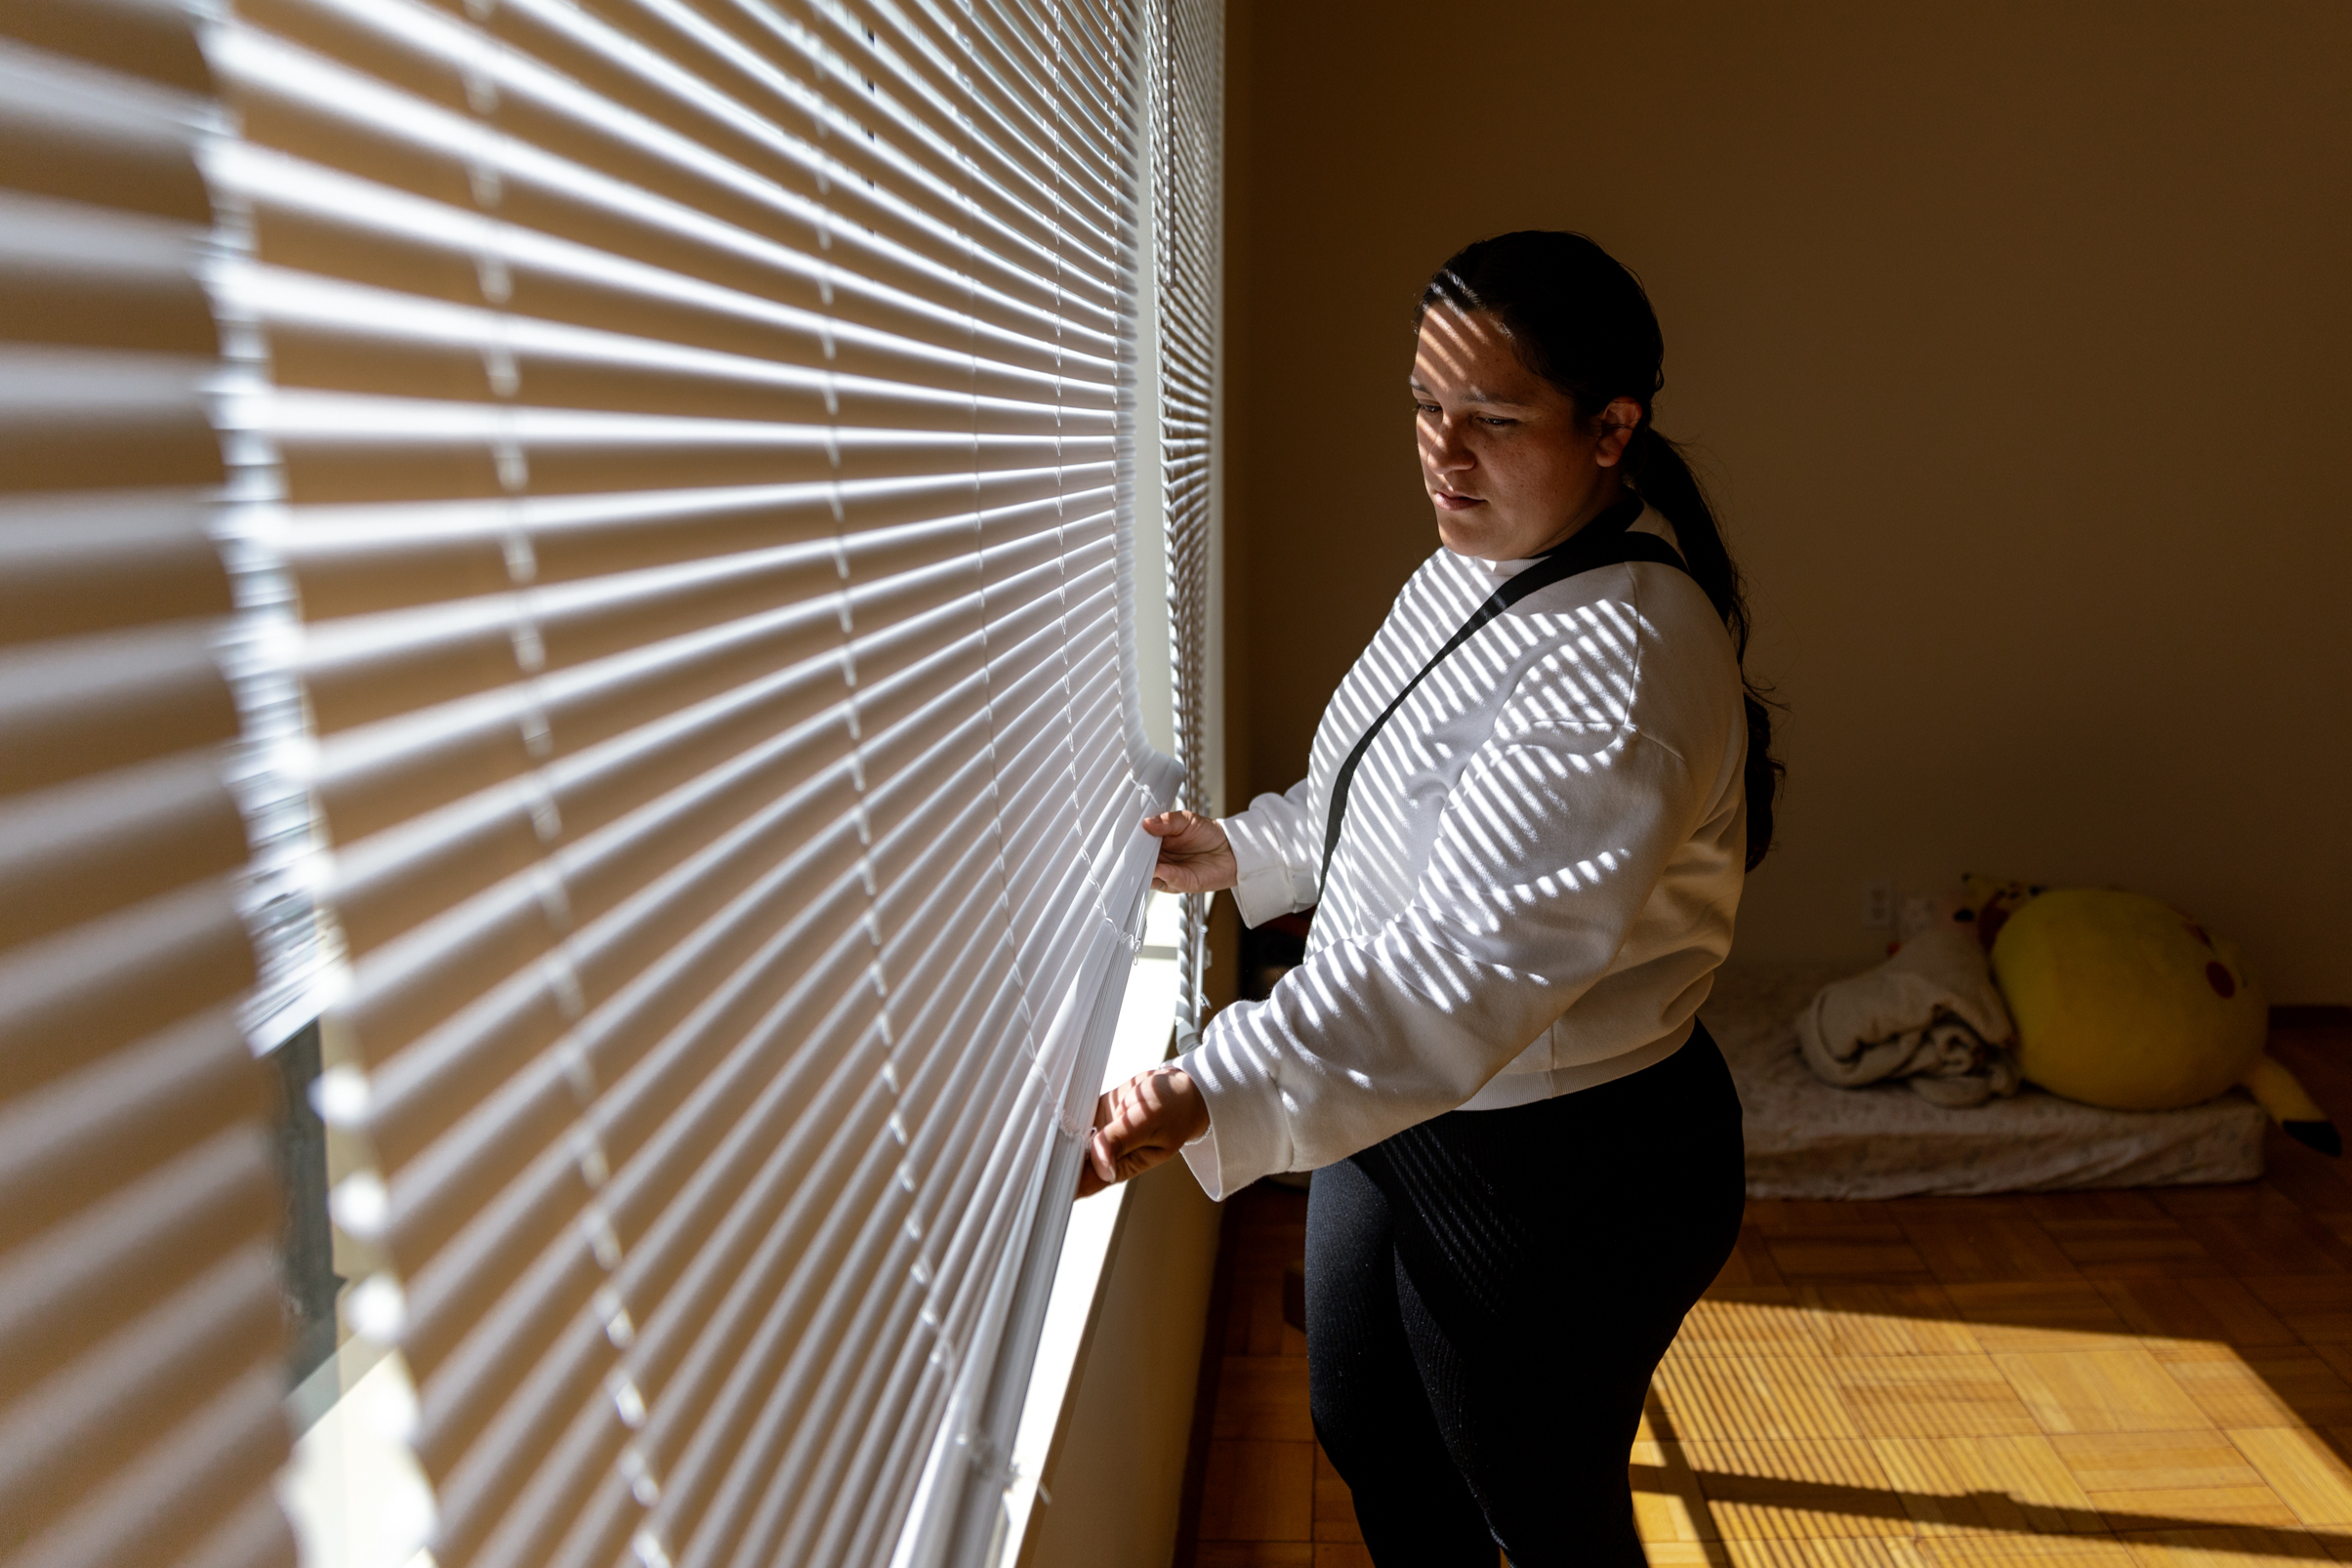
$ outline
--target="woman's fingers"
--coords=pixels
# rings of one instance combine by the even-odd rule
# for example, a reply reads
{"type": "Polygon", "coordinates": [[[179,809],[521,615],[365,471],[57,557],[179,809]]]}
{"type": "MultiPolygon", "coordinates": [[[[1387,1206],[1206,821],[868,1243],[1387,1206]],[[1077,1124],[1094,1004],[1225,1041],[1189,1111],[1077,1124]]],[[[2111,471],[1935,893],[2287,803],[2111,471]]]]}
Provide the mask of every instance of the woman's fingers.
{"type": "Polygon", "coordinates": [[[1082,1165],[1077,1196],[1083,1198],[1136,1176],[1167,1159],[1175,1150],[1132,1145],[1116,1139],[1106,1131],[1098,1131],[1089,1135],[1086,1157],[1082,1165]]]}
{"type": "Polygon", "coordinates": [[[1185,894],[1211,890],[1202,886],[1205,880],[1200,873],[1190,867],[1164,861],[1155,867],[1153,885],[1156,890],[1185,894]]]}
{"type": "Polygon", "coordinates": [[[1182,1146],[1208,1129],[1208,1107],[1186,1072],[1172,1064],[1141,1073],[1099,1096],[1080,1186],[1081,1197],[1142,1173],[1175,1156],[1182,1146]]]}
{"type": "Polygon", "coordinates": [[[1162,841],[1162,855],[1195,853],[1223,845],[1225,836],[1214,820],[1189,811],[1176,810],[1142,819],[1145,830],[1162,841]]]}
{"type": "Polygon", "coordinates": [[[1206,1108],[1187,1075],[1176,1067],[1160,1067],[1139,1075],[1099,1095],[1080,1185],[1081,1197],[1142,1173],[1170,1159],[1207,1125],[1206,1108]]]}
{"type": "Polygon", "coordinates": [[[1216,819],[1180,809],[1143,818],[1142,827],[1161,841],[1152,883],[1158,890],[1189,894],[1212,892],[1233,886],[1238,874],[1227,835],[1216,819]]]}
{"type": "Polygon", "coordinates": [[[1119,1178],[1117,1167],[1102,1144],[1099,1133],[1090,1133],[1080,1173],[1078,1196],[1084,1198],[1114,1184],[1119,1178]]]}
{"type": "Polygon", "coordinates": [[[1093,1130],[1089,1133],[1080,1174],[1078,1196],[1082,1198],[1092,1195],[1118,1180],[1115,1161],[1103,1143],[1101,1131],[1110,1125],[1117,1113],[1114,1090],[1098,1095],[1093,1121],[1093,1130]]]}

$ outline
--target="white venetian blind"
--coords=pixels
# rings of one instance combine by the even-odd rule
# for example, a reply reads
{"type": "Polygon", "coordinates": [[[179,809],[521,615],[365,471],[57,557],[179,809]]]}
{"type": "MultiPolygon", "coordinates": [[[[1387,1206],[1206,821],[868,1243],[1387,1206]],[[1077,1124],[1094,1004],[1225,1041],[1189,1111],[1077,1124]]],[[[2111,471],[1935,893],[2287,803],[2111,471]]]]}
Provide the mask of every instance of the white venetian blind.
{"type": "Polygon", "coordinates": [[[186,20],[163,6],[21,2],[0,10],[0,1563],[21,1568],[134,1563],[291,1564],[294,1544],[269,1488],[287,1447],[268,1096],[233,1011],[257,970],[239,903],[248,842],[235,793],[239,702],[221,665],[239,636],[232,584],[211,538],[226,473],[204,401],[222,359],[200,280],[214,221],[192,147],[218,125],[212,85],[186,20]]]}
{"type": "Polygon", "coordinates": [[[1171,795],[1176,767],[1140,742],[1121,586],[1139,27],[1124,5],[591,0],[241,0],[210,50],[241,130],[210,162],[215,191],[251,221],[252,252],[218,287],[268,347],[271,387],[235,406],[233,433],[275,455],[283,502],[257,527],[295,584],[314,752],[303,763],[332,854],[318,881],[349,959],[349,992],[328,1017],[326,1107],[377,1163],[337,1189],[337,1220],[387,1261],[352,1299],[362,1329],[397,1343],[421,1393],[414,1446],[436,1490],[438,1564],[879,1563],[891,1555],[929,1462],[934,1510],[962,1484],[934,1460],[977,1425],[1016,1295],[1066,1196],[1153,852],[1135,820],[1171,795]]]}

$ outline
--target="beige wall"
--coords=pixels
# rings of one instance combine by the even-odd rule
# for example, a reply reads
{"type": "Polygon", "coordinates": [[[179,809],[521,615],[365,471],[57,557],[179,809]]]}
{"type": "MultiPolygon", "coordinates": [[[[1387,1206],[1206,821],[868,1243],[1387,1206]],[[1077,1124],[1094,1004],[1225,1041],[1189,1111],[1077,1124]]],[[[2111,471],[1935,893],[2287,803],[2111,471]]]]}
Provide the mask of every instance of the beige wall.
{"type": "Polygon", "coordinates": [[[1759,613],[1752,663],[1791,703],[1783,847],[1751,884],[1738,956],[1756,961],[1865,959],[1885,939],[1859,925],[1866,881],[1924,891],[1964,869],[2157,891],[2242,941],[2279,1002],[2352,1002],[2352,4],[1742,4],[1436,6],[1393,0],[1236,0],[1231,512],[1238,589],[1239,784],[1278,789],[1298,777],[1322,701],[1434,537],[1411,461],[1405,393],[1410,303],[1426,272],[1467,238],[1525,226],[1586,229],[1643,275],[1671,346],[1661,428],[1700,446],[1759,613]]]}
{"type": "Polygon", "coordinates": [[[1220,1217],[1181,1162],[1172,1162],[1136,1179],[1129,1195],[1062,1424],[1047,1462],[1037,1514],[1021,1552],[1019,1568],[1169,1568],[1173,1556],[1220,1217]]]}

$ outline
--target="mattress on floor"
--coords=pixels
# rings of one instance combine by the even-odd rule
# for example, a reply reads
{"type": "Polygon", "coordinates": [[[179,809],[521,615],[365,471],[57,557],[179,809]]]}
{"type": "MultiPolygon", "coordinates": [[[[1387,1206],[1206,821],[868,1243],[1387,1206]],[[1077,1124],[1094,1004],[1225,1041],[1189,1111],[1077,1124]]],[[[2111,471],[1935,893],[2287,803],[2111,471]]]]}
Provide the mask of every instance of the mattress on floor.
{"type": "Polygon", "coordinates": [[[1724,970],[1701,1015],[1729,1061],[1745,1109],[1748,1191],[1758,1198],[1863,1199],[2234,1182],[2261,1176],[2264,1112],[2237,1092],[2194,1107],[2168,1112],[2116,1112],[2091,1107],[2030,1088],[2015,1097],[1965,1110],[1937,1107],[1898,1083],[1849,1091],[1817,1080],[1799,1056],[1793,1020],[1834,971],[1724,970]]]}

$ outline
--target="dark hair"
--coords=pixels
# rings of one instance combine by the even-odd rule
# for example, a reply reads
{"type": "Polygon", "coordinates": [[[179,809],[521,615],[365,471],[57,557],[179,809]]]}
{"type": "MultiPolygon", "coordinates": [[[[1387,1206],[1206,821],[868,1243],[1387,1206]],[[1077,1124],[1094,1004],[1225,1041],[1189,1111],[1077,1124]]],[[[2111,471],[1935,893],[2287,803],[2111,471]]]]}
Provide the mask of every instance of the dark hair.
{"type": "MultiPolygon", "coordinates": [[[[1679,447],[1653,428],[1653,401],[1663,387],[1663,338],[1654,310],[1635,275],[1585,234],[1523,229],[1472,243],[1450,259],[1423,292],[1415,320],[1436,306],[1492,315],[1507,334],[1525,365],[1569,396],[1581,414],[1595,418],[1614,398],[1630,397],[1641,406],[1641,417],[1623,463],[1627,483],[1673,525],[1692,577],[1707,595],[1731,635],[1736,656],[1744,660],[1751,628],[1742,575],[1727,550],[1707,496],[1679,447]]],[[[1774,839],[1774,802],[1785,768],[1770,753],[1773,702],[1742,670],[1749,740],[1744,782],[1748,806],[1746,865],[1752,870],[1763,859],[1774,839]]]]}

